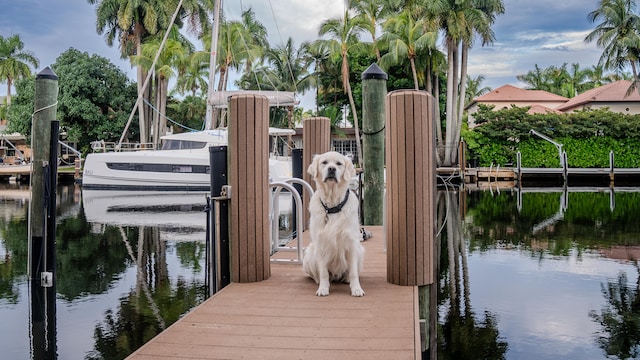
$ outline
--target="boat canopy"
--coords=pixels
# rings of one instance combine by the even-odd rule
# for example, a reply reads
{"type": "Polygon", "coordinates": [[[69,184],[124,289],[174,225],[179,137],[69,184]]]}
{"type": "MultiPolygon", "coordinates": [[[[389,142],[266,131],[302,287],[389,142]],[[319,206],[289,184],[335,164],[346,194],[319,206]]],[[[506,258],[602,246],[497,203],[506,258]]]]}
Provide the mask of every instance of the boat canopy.
{"type": "Polygon", "coordinates": [[[265,95],[269,100],[270,107],[276,107],[295,106],[299,104],[299,100],[297,100],[294,92],[278,91],[241,90],[236,91],[213,91],[210,96],[210,101],[213,106],[217,108],[226,108],[228,105],[228,101],[231,96],[238,94],[244,94],[265,95]]]}

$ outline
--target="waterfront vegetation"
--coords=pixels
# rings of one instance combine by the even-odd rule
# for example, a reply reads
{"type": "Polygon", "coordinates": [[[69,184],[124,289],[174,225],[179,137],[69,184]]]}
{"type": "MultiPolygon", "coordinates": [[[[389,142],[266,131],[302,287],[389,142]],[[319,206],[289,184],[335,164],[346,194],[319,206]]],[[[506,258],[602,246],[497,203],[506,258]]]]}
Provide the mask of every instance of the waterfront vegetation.
{"type": "Polygon", "coordinates": [[[475,115],[477,124],[481,125],[471,131],[463,129],[463,137],[468,145],[470,161],[480,166],[501,165],[516,165],[517,151],[522,153],[522,167],[561,167],[558,152],[554,145],[530,134],[532,129],[551,137],[555,141],[563,145],[563,150],[567,152],[568,166],[578,168],[609,168],[609,152],[614,151],[616,168],[640,168],[640,114],[632,115],[611,112],[605,109],[579,111],[569,114],[527,114],[528,108],[522,107],[507,108],[495,111],[489,106],[481,105],[479,110],[475,115]]]}

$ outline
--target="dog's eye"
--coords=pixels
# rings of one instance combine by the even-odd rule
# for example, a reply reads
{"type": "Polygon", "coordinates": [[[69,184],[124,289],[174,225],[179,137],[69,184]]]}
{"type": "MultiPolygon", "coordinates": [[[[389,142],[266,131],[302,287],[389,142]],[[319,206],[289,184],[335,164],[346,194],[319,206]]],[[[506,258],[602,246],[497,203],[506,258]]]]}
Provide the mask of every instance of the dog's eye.
{"type": "Polygon", "coordinates": [[[328,160],[327,162],[326,160],[322,162],[323,165],[327,165],[328,164],[328,160]]]}
{"type": "Polygon", "coordinates": [[[343,165],[342,162],[337,162],[336,165],[341,166],[343,165]]]}

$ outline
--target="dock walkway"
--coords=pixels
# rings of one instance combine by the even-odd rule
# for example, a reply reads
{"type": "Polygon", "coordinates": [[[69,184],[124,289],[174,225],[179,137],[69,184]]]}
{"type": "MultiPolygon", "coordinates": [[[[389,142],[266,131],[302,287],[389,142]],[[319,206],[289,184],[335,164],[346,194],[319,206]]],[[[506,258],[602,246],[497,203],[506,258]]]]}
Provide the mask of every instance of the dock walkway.
{"type": "Polygon", "coordinates": [[[418,321],[418,287],[393,285],[386,281],[386,253],[384,249],[383,227],[367,227],[374,235],[364,243],[366,250],[361,282],[366,295],[360,298],[350,296],[349,284],[332,284],[330,296],[320,297],[315,296],[316,284],[303,273],[300,265],[282,264],[271,264],[271,277],[267,280],[255,283],[232,283],[197,307],[128,357],[132,360],[163,359],[356,359],[420,359],[420,335],[418,321]]]}

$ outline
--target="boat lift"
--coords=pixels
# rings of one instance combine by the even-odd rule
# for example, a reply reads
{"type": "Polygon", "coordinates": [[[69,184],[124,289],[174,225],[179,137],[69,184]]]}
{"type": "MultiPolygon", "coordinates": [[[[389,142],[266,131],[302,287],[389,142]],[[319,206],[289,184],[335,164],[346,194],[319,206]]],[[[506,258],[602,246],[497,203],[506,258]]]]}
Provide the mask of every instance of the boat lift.
{"type": "Polygon", "coordinates": [[[555,146],[558,151],[559,155],[560,165],[563,170],[564,178],[566,182],[568,169],[567,162],[567,158],[566,151],[562,150],[563,144],[558,143],[544,134],[540,133],[533,129],[529,131],[530,134],[535,135],[549,142],[555,146]]]}

